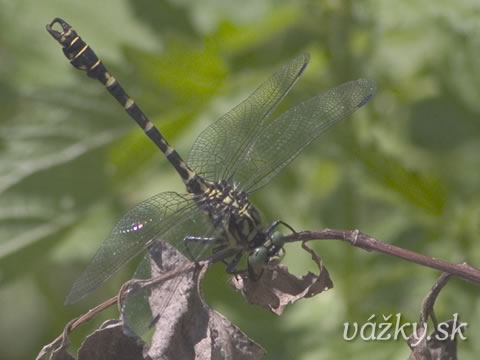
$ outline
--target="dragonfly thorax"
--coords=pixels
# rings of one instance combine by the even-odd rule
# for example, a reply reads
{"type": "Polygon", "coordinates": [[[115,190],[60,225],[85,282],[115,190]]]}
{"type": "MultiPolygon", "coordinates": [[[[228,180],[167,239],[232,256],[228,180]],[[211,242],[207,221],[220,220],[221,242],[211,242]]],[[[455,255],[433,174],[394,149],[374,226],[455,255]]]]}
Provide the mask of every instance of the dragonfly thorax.
{"type": "Polygon", "coordinates": [[[260,238],[264,238],[260,213],[249,200],[246,193],[239,190],[225,181],[220,181],[215,183],[210,183],[209,187],[203,194],[197,195],[196,201],[206,213],[212,223],[216,228],[219,236],[224,238],[230,247],[249,250],[263,242],[260,238]]]}

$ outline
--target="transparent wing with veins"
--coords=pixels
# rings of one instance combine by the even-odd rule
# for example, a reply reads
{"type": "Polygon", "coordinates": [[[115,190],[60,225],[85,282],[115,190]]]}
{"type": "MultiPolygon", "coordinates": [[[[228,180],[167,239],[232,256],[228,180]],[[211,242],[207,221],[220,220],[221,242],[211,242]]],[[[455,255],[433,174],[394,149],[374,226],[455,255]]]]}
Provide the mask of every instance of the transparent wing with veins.
{"type": "Polygon", "coordinates": [[[302,54],[278,70],[246,99],[211,125],[200,134],[194,143],[187,162],[198,174],[212,181],[217,181],[225,179],[237,183],[243,179],[237,177],[240,173],[234,170],[238,168],[238,162],[243,163],[245,159],[245,154],[254,142],[259,131],[270,123],[272,113],[296,83],[305,69],[309,61],[309,54],[302,54]]]}
{"type": "Polygon", "coordinates": [[[189,165],[201,175],[213,181],[225,179],[237,185],[239,189],[250,193],[257,190],[266,184],[287,165],[309,144],[327,129],[365,104],[375,92],[375,82],[365,79],[348,82],[327,91],[297,105],[276,118],[270,116],[299,79],[308,64],[309,58],[308,53],[297,57],[277,71],[245,100],[211,125],[200,134],[193,145],[188,161],[189,165]]]}
{"type": "Polygon", "coordinates": [[[211,226],[206,220],[203,211],[193,200],[192,196],[188,194],[181,195],[174,192],[165,192],[156,195],[142,202],[127,212],[116,225],[85,270],[75,282],[66,299],[66,303],[75,303],[94,290],[132,259],[140,253],[153,241],[160,239],[168,242],[184,254],[189,254],[195,258],[200,258],[205,250],[206,244],[189,244],[188,251],[185,247],[184,237],[188,235],[204,234],[205,228],[211,226]],[[198,229],[192,234],[192,226],[182,227],[186,223],[192,224],[193,221],[198,229]]]}

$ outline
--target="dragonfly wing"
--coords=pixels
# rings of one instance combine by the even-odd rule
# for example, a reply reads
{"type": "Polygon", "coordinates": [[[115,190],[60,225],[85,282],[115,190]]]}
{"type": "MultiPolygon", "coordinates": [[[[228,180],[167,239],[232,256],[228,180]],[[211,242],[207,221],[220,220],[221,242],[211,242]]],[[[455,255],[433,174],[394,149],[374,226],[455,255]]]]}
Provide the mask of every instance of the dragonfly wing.
{"type": "Polygon", "coordinates": [[[149,199],[142,202],[127,212],[116,225],[109,236],[104,242],[88,266],[75,282],[66,299],[67,304],[76,302],[95,289],[148,246],[150,242],[169,234],[168,238],[173,246],[177,245],[183,248],[183,239],[178,239],[175,229],[193,218],[199,220],[199,213],[203,214],[190,195],[183,195],[173,192],[165,192],[156,195],[149,199]]]}
{"type": "MultiPolygon", "coordinates": [[[[251,145],[259,131],[268,124],[270,115],[291,89],[299,78],[308,64],[309,54],[303,54],[282,67],[277,71],[250,96],[203,131],[196,140],[189,155],[188,164],[200,175],[210,180],[215,181],[229,179],[232,172],[232,167],[251,145]]],[[[235,176],[231,181],[236,182],[235,176]]]]}
{"type": "Polygon", "coordinates": [[[240,185],[240,189],[250,193],[257,190],[266,184],[282,169],[288,164],[308,145],[324,131],[362,106],[373,96],[376,86],[374,80],[361,79],[345,83],[331,89],[295,106],[281,115],[266,126],[262,127],[255,139],[243,153],[241,157],[231,170],[233,175],[240,185]]]}

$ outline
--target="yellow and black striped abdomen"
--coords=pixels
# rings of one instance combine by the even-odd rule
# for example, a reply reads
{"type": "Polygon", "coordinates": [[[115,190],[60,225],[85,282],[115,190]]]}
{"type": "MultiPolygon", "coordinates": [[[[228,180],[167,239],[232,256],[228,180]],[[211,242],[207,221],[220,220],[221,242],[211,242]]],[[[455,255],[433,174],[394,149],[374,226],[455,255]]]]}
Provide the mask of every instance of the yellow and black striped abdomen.
{"type": "Polygon", "coordinates": [[[47,31],[60,43],[63,48],[63,52],[73,66],[78,69],[86,72],[88,76],[101,82],[115,99],[121,104],[124,109],[130,116],[143,130],[146,134],[165,155],[169,161],[174,167],[181,177],[186,186],[188,191],[195,194],[203,193],[207,187],[205,181],[194,172],[183,160],[173,147],[171,147],[161,133],[147,117],[137,104],[133,101],[115,78],[111,75],[92,49],[82,40],[71,26],[61,19],[55,18],[47,27],[47,31]],[[51,27],[58,23],[62,28],[62,31],[56,31],[51,27]]]}

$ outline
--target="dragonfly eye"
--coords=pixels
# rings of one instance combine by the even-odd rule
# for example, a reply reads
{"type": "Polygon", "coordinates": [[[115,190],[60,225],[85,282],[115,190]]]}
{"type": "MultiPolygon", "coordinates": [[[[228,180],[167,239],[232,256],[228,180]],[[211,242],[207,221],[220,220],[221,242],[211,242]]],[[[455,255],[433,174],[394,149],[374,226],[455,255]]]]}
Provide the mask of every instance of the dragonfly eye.
{"type": "Polygon", "coordinates": [[[268,251],[266,250],[268,249],[263,246],[255,248],[248,258],[248,264],[255,269],[262,268],[267,262],[268,251]]]}
{"type": "Polygon", "coordinates": [[[282,248],[285,242],[284,237],[284,236],[281,232],[277,231],[275,231],[271,236],[271,242],[273,246],[277,247],[282,248]]]}

